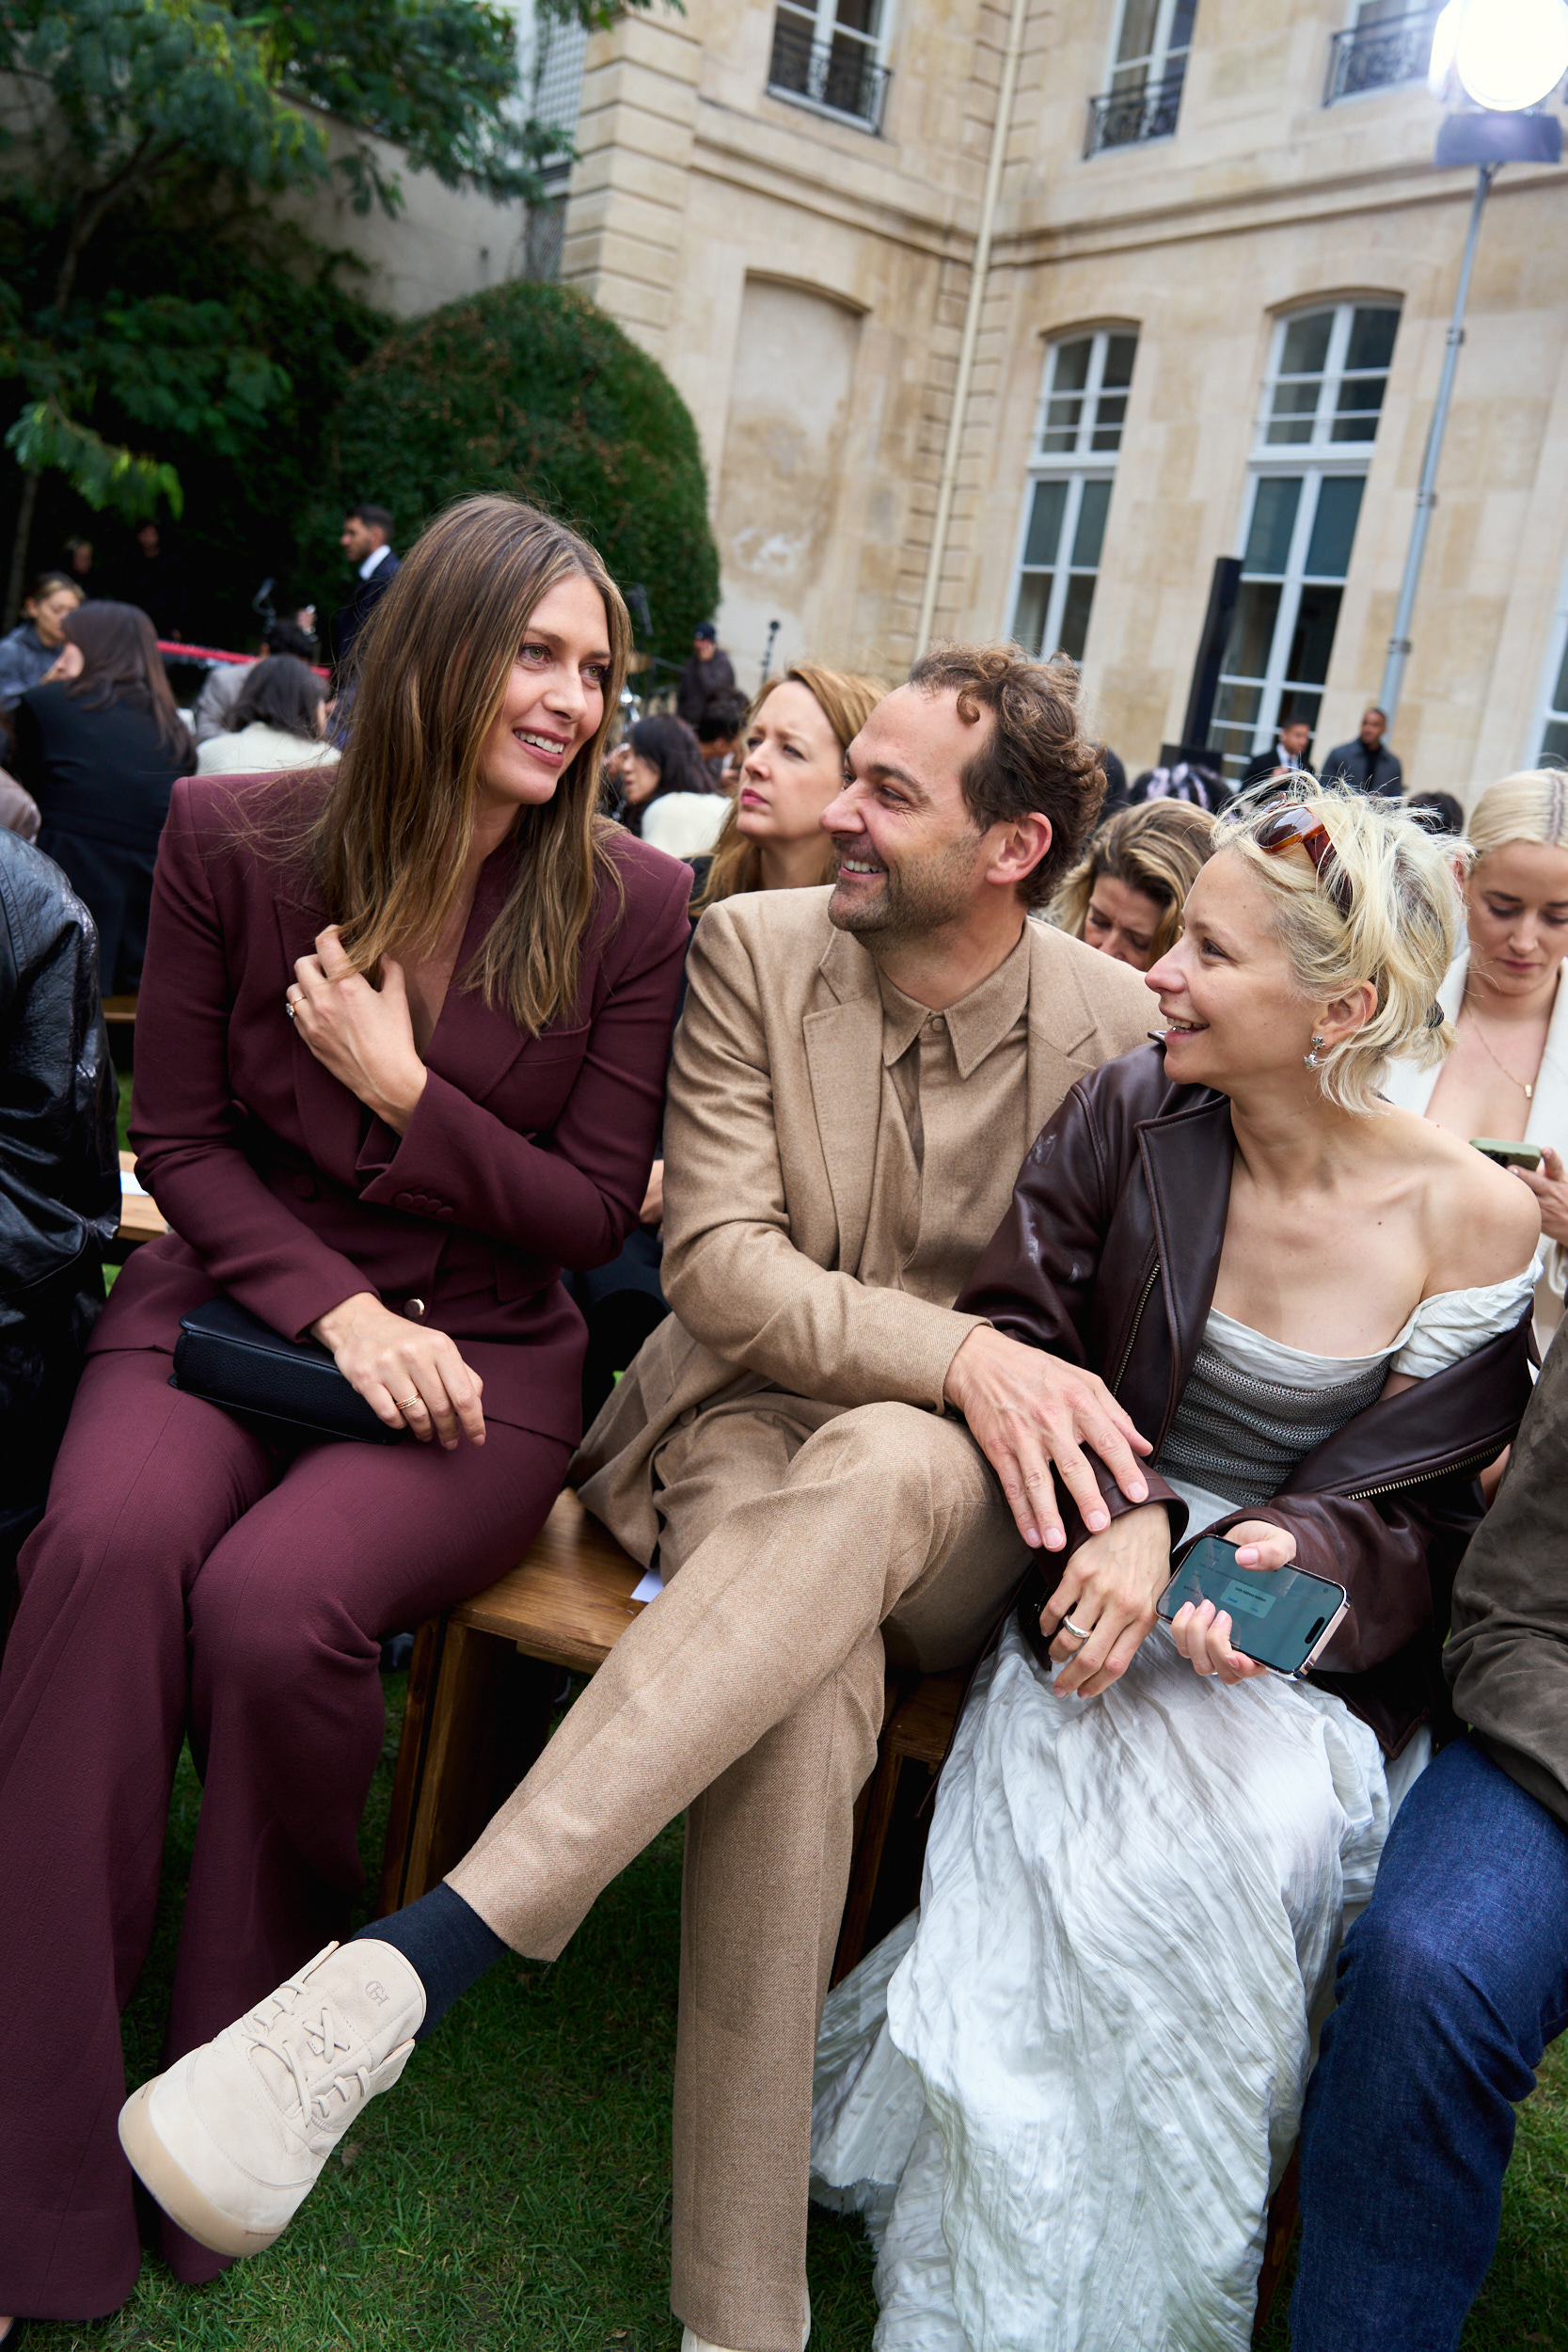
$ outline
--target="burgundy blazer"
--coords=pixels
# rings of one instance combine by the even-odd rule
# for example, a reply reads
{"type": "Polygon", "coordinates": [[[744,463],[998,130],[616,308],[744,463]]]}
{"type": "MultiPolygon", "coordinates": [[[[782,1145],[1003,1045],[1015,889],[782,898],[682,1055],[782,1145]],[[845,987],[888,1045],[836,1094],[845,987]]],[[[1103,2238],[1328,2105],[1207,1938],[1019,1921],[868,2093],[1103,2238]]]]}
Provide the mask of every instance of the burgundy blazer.
{"type": "MultiPolygon", "coordinates": [[[[429,1081],[402,1137],[374,1116],[314,1057],[284,1011],[285,991],[328,917],[296,866],[268,840],[292,790],[311,796],[320,785],[218,774],[177,783],[158,855],[137,1025],[133,1139],[139,1174],[174,1230],[126,1263],[95,1330],[91,1348],[174,1350],[181,1316],[222,1290],[278,1332],[294,1337],[344,1297],[369,1288],[396,1309],[420,1299],[425,1323],[451,1334],[483,1381],[485,1417],[576,1443],[584,1327],[559,1278],[611,1260],[637,1219],[654,1154],[689,929],[689,867],[618,832],[609,844],[626,896],[603,884],[585,935],[579,997],[569,1018],[533,1039],[453,979],[426,1055],[429,1081]]],[[[461,972],[500,909],[515,875],[515,848],[508,841],[483,866],[456,968],[461,972]]]]}

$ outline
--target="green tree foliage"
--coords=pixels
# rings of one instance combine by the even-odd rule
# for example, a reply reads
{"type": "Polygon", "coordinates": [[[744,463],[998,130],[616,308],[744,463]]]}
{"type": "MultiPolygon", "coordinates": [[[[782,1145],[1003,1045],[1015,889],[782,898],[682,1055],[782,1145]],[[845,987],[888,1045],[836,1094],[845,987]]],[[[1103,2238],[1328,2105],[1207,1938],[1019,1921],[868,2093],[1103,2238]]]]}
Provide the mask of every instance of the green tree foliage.
{"type": "Polygon", "coordinates": [[[319,547],[347,501],[371,498],[392,508],[403,544],[430,515],[460,494],[483,489],[515,490],[575,525],[598,548],[622,590],[644,587],[652,619],[649,649],[672,660],[689,651],[692,629],[717,603],[719,561],[707,520],[705,471],[693,420],[667,375],[610,319],[571,289],[517,281],[451,305],[392,332],[358,371],[341,412],[338,435],[338,501],[321,515],[319,547]]]}
{"type": "MultiPolygon", "coordinates": [[[[8,95],[0,165],[50,263],[29,302],[13,284],[0,290],[0,375],[15,378],[24,401],[7,441],[24,469],[7,602],[15,611],[41,472],[56,468],[88,503],[135,520],[166,498],[177,509],[182,485],[166,453],[107,439],[93,415],[103,397],[160,439],[188,432],[198,406],[208,433],[231,440],[250,433],[258,407],[281,415],[289,391],[288,370],[258,345],[237,345],[222,303],[192,298],[177,312],[128,294],[98,317],[77,296],[84,257],[132,200],[166,207],[196,180],[214,190],[276,192],[346,173],[357,206],[398,210],[402,191],[374,140],[395,141],[411,167],[509,199],[538,195],[537,162],[560,138],[527,119],[519,99],[514,20],[493,0],[0,0],[0,78],[8,95]],[[309,109],[325,108],[360,134],[332,164],[323,121],[309,109]],[[155,385],[152,355],[167,332],[187,382],[155,385]]],[[[550,13],[601,22],[608,0],[547,0],[550,13]]]]}

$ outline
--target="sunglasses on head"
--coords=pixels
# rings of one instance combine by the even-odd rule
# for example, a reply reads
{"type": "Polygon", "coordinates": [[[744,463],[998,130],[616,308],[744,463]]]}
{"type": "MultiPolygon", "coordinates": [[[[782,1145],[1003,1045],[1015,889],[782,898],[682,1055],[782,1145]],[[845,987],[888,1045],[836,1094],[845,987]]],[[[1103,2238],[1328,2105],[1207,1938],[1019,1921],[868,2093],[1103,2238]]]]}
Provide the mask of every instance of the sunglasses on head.
{"type": "Polygon", "coordinates": [[[1338,864],[1325,875],[1323,863],[1335,847],[1324,823],[1305,807],[1297,804],[1279,809],[1264,823],[1255,837],[1258,848],[1266,854],[1275,854],[1294,847],[1302,848],[1311,859],[1317,877],[1344,916],[1350,917],[1353,895],[1349,878],[1338,864]]]}

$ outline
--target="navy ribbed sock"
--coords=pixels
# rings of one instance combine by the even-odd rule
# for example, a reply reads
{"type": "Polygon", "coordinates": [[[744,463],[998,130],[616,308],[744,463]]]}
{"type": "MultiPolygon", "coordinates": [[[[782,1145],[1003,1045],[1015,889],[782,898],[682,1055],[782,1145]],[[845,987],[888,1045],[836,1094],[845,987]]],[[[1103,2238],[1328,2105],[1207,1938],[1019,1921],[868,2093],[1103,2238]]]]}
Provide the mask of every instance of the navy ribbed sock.
{"type": "Polygon", "coordinates": [[[391,1945],[402,1953],[420,1978],[426,1992],[426,2012],[414,2040],[423,2041],[459,1997],[511,1948],[450,1885],[442,1883],[422,1898],[390,1916],[369,1924],[353,1939],[372,1938],[391,1945]]]}

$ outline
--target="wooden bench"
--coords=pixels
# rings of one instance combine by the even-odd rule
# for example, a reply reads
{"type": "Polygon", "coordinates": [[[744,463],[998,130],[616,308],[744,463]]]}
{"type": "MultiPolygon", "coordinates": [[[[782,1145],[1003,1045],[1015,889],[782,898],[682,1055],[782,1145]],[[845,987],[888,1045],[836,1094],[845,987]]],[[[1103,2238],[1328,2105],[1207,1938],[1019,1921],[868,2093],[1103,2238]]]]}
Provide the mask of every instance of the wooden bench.
{"type": "MultiPolygon", "coordinates": [[[[378,1915],[385,1915],[428,1891],[454,1866],[541,1752],[547,1737],[562,1671],[593,1674],[642,1606],[630,1597],[642,1571],[568,1490],[561,1495],[525,1560],[484,1592],[420,1628],[416,1638],[387,1840],[378,1915]]],[[[924,1802],[949,1743],[969,1678],[965,1673],[891,1680],[878,1762],[857,1805],[854,1856],[832,1979],[838,1982],[917,1899],[929,1810],[924,1802]]],[[[1271,2207],[1254,2342],[1266,2325],[1297,2219],[1294,2157],[1271,2207]]]]}
{"type": "Polygon", "coordinates": [[[135,1031],[138,996],[136,992],[102,998],[102,1005],[107,1029],[112,1061],[118,1073],[128,1073],[133,1069],[135,1031]]]}
{"type": "Polygon", "coordinates": [[[562,1492],[524,1560],[483,1593],[420,1627],[416,1636],[385,1851],[379,1916],[401,1907],[437,1884],[467,1850],[544,1747],[562,1671],[594,1673],[642,1605],[630,1597],[643,1572],[568,1490],[562,1492]]]}
{"type": "MultiPolygon", "coordinates": [[[[143,1242],[159,1237],[168,1231],[166,1222],[150,1195],[122,1191],[119,1225],[116,1239],[116,1253],[121,1258],[143,1242]]],[[[119,1158],[122,1177],[135,1175],[135,1158],[130,1152],[120,1151],[119,1158]]]]}

